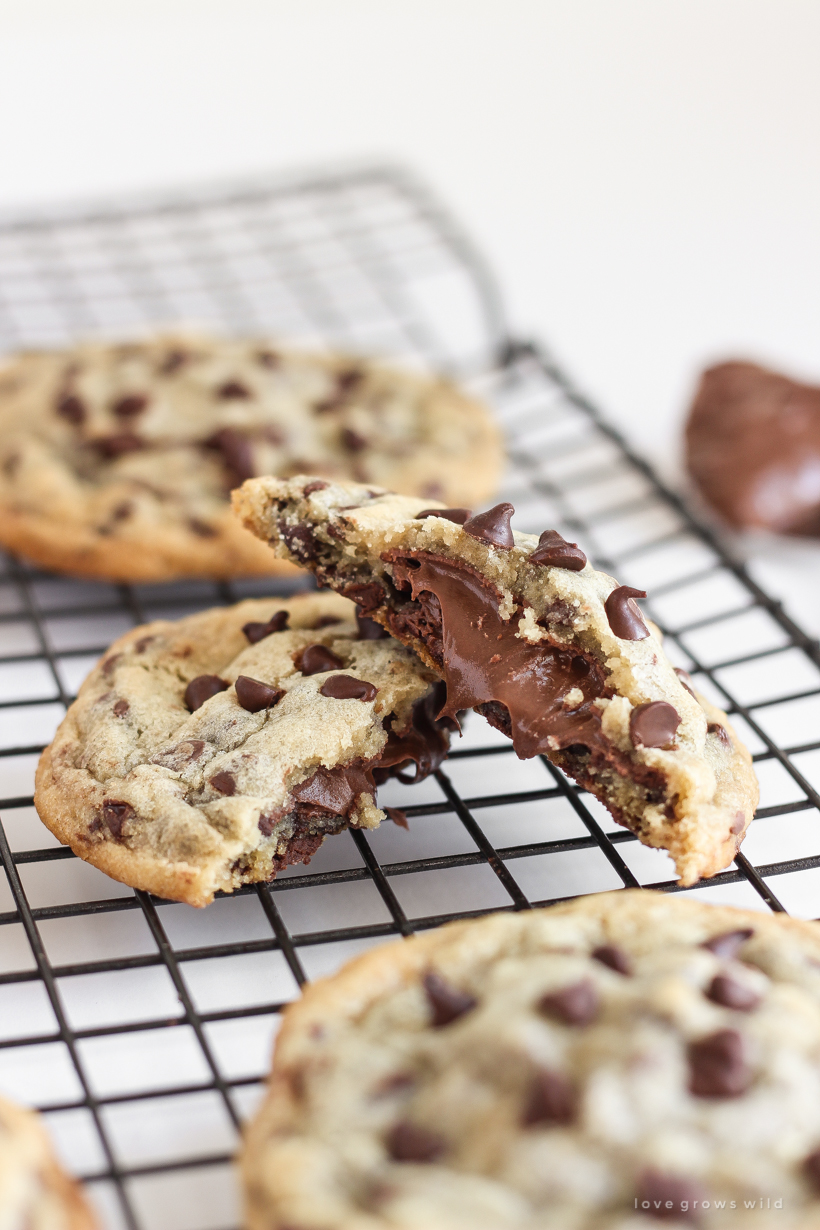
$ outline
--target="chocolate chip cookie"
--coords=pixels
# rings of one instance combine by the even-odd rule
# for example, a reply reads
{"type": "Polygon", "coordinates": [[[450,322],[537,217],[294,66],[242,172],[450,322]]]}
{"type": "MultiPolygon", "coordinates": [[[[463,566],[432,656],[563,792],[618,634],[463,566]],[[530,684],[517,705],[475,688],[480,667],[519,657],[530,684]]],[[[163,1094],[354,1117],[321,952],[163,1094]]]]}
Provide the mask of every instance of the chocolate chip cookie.
{"type": "Polygon", "coordinates": [[[235,506],[245,525],[271,544],[278,556],[306,564],[324,584],[355,600],[364,613],[414,650],[447,684],[446,716],[474,707],[511,739],[520,758],[544,755],[603,801],[617,821],[633,830],[644,843],[670,851],[683,885],[715,873],[730,864],[757,805],[758,788],[749,756],[722,712],[694,692],[674,671],[634,599],[645,595],[590,567],[583,552],[551,529],[538,538],[511,530],[512,504],[501,504],[485,513],[426,506],[422,500],[299,476],[289,480],[258,477],[234,493],[235,506]]]}
{"type": "Polygon", "coordinates": [[[4,1227],[29,1230],[95,1230],[98,1224],[77,1183],[66,1174],[56,1159],[50,1142],[39,1116],[0,1097],[0,1133],[2,1140],[0,1151],[0,1222],[4,1227]]]}
{"type": "Polygon", "coordinates": [[[114,643],[88,677],[37,767],[35,805],[46,826],[78,855],[124,883],[197,906],[208,905],[217,890],[229,892],[244,883],[269,880],[286,865],[308,862],[327,835],[351,827],[375,828],[386,815],[376,805],[376,786],[392,773],[412,782],[435,770],[447,754],[452,720],[436,718],[444,694],[435,674],[372,621],[357,618],[354,605],[335,594],[313,594],[290,599],[251,600],[170,622],[160,621],[134,629],[114,643]]]}
{"type": "Polygon", "coordinates": [[[229,515],[229,489],[253,474],[310,472],[366,482],[453,503],[489,498],[504,460],[499,432],[487,410],[446,381],[399,370],[376,361],[282,350],[263,341],[165,335],[126,344],[87,343],[66,351],[24,354],[0,366],[0,544],[58,572],[125,581],[155,581],[185,576],[227,577],[292,570],[272,556],[229,515]]]}
{"type": "Polygon", "coordinates": [[[265,1102],[247,1134],[243,1163],[248,1230],[389,1230],[635,1230],[661,1222],[702,1226],[702,1230],[820,1226],[820,929],[817,925],[642,891],[600,894],[541,911],[500,914],[451,925],[375,949],[307,990],[285,1013],[265,1102]]]}

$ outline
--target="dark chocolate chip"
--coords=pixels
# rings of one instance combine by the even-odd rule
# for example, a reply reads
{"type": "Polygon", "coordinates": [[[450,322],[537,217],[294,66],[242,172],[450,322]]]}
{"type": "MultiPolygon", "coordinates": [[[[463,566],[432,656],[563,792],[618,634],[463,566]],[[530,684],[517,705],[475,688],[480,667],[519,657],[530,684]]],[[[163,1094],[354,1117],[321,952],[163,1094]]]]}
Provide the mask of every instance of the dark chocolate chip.
{"type": "Polygon", "coordinates": [[[406,812],[398,808],[385,806],[384,810],[389,819],[398,826],[409,831],[409,825],[406,812]]]}
{"type": "Polygon", "coordinates": [[[122,832],[124,824],[134,818],[136,813],[133,807],[125,802],[113,800],[104,800],[102,810],[104,820],[115,840],[122,841],[122,832]]]}
{"type": "Polygon", "coordinates": [[[389,639],[389,633],[379,623],[360,614],[357,609],[356,616],[356,622],[358,627],[360,640],[372,640],[389,639]]]}
{"type": "Polygon", "coordinates": [[[200,675],[191,680],[187,686],[184,695],[185,704],[191,712],[198,710],[209,698],[227,689],[229,685],[226,681],[215,675],[200,675]]]}
{"type": "Polygon", "coordinates": [[[446,1146],[445,1140],[439,1135],[427,1129],[406,1121],[400,1121],[390,1129],[385,1142],[388,1153],[395,1161],[402,1162],[432,1163],[442,1155],[446,1146]]]}
{"type": "Polygon", "coordinates": [[[539,1072],[532,1083],[522,1117],[522,1122],[529,1126],[549,1123],[554,1124],[569,1124],[574,1120],[576,1113],[576,1098],[572,1085],[564,1075],[558,1072],[545,1069],[539,1072]]]}
{"type": "Polygon", "coordinates": [[[702,1204],[706,1190],[695,1180],[689,1177],[661,1172],[647,1168],[638,1178],[635,1206],[639,1212],[659,1220],[696,1222],[700,1219],[698,1206],[702,1204]]]}
{"type": "Polygon", "coordinates": [[[354,452],[359,452],[368,447],[368,441],[358,433],[348,428],[344,428],[341,433],[341,441],[343,446],[347,451],[354,452]]]}
{"type": "Polygon", "coordinates": [[[743,1038],[737,1030],[723,1029],[689,1044],[688,1051],[690,1070],[689,1089],[695,1096],[707,1098],[720,1098],[737,1097],[746,1091],[752,1081],[752,1073],[746,1061],[743,1038]]]}
{"type": "Polygon", "coordinates": [[[236,678],[235,687],[237,699],[242,708],[250,712],[256,712],[273,707],[285,694],[283,690],[275,688],[251,677],[241,675],[236,678]]]}
{"type": "Polygon", "coordinates": [[[658,748],[669,744],[673,741],[681,719],[674,707],[666,702],[660,701],[652,701],[637,706],[630,715],[630,737],[634,747],[658,748]]]}
{"type": "Polygon", "coordinates": [[[429,972],[424,978],[423,983],[425,992],[432,1011],[432,1026],[437,1027],[446,1026],[472,1010],[478,1004],[474,997],[454,987],[435,972],[429,972]]]}
{"type": "Polygon", "coordinates": [[[581,571],[586,564],[587,558],[584,552],[574,543],[566,541],[556,530],[547,530],[540,535],[538,548],[529,556],[529,561],[537,565],[563,568],[574,571],[581,571]]]}
{"type": "Polygon", "coordinates": [[[730,833],[734,835],[740,834],[744,831],[746,820],[745,813],[742,811],[737,811],[730,827],[730,833]]]}
{"type": "Polygon", "coordinates": [[[127,453],[140,450],[145,446],[144,441],[132,433],[125,432],[104,437],[99,437],[92,441],[93,445],[102,456],[107,459],[114,459],[127,453]]]}
{"type": "Polygon", "coordinates": [[[718,934],[703,942],[701,946],[709,950],[722,959],[733,959],[741,947],[754,933],[753,929],[746,928],[728,931],[718,934]]]}
{"type": "Polygon", "coordinates": [[[243,384],[237,380],[230,380],[225,382],[216,389],[216,396],[221,400],[230,400],[247,399],[252,396],[251,391],[243,384]]]}
{"type": "Polygon", "coordinates": [[[625,976],[630,976],[632,972],[632,964],[628,955],[620,948],[614,945],[603,945],[594,949],[591,954],[594,959],[615,971],[625,976]]]}
{"type": "Polygon", "coordinates": [[[306,646],[302,652],[300,662],[300,669],[303,675],[309,676],[319,673],[341,669],[343,661],[334,653],[324,645],[316,643],[306,646]]]}
{"type": "Polygon", "coordinates": [[[463,526],[472,516],[472,510],[464,508],[428,508],[416,514],[416,519],[426,519],[431,517],[444,519],[463,526]]]}
{"type": "Polygon", "coordinates": [[[707,725],[707,733],[715,735],[722,744],[727,748],[731,748],[732,744],[728,733],[723,725],[719,723],[714,722],[707,725]]]}
{"type": "Polygon", "coordinates": [[[289,614],[285,609],[274,613],[267,622],[250,621],[243,626],[242,631],[251,645],[257,643],[271,634],[285,630],[288,626],[289,614]]]}
{"type": "Polygon", "coordinates": [[[502,549],[511,549],[514,545],[514,539],[510,524],[511,518],[515,511],[513,505],[509,503],[500,503],[484,513],[479,514],[470,518],[465,522],[463,527],[466,533],[479,540],[502,549]]]}
{"type": "Polygon", "coordinates": [[[309,529],[303,525],[289,525],[283,521],[279,521],[278,530],[289,551],[302,563],[310,563],[316,559],[316,551],[317,545],[309,529]]]}
{"type": "Polygon", "coordinates": [[[160,366],[159,371],[163,374],[169,375],[177,371],[187,360],[188,356],[186,352],[180,349],[175,349],[168,352],[164,358],[160,366]]]}
{"type": "Polygon", "coordinates": [[[612,631],[616,637],[626,640],[639,640],[644,639],[650,634],[641,612],[634,600],[636,598],[645,598],[647,593],[628,586],[619,586],[610,593],[605,603],[605,611],[612,631]]]}
{"type": "Polygon", "coordinates": [[[600,999],[597,989],[591,981],[585,979],[579,982],[545,994],[538,1002],[537,1008],[542,1014],[566,1024],[577,1025],[586,1025],[597,1016],[600,1006],[600,999]]]}
{"type": "Polygon", "coordinates": [[[120,699],[113,705],[113,714],[118,717],[123,717],[130,711],[130,705],[128,701],[124,699],[120,699]]]}
{"type": "Polygon", "coordinates": [[[750,1011],[757,1007],[762,997],[759,992],[737,981],[727,974],[716,974],[706,991],[707,998],[720,1005],[738,1011],[750,1011]]]}
{"type": "Polygon", "coordinates": [[[210,784],[215,790],[224,795],[229,796],[234,794],[236,789],[236,782],[234,776],[229,772],[223,770],[215,774],[210,780],[210,784]]]}
{"type": "Polygon", "coordinates": [[[692,684],[691,678],[688,672],[681,668],[674,668],[674,672],[678,677],[681,684],[688,693],[696,699],[692,684]]]}
{"type": "Polygon", "coordinates": [[[252,446],[248,438],[235,428],[224,427],[212,434],[205,442],[205,446],[219,452],[224,465],[230,472],[233,479],[239,484],[255,474],[252,446]]]}
{"type": "Polygon", "coordinates": [[[56,410],[58,415],[74,425],[81,425],[86,420],[86,407],[81,398],[75,394],[67,393],[60,396],[57,401],[56,410]]]}
{"type": "Polygon", "coordinates": [[[149,396],[142,394],[132,394],[121,397],[113,403],[112,408],[113,412],[117,417],[126,419],[137,416],[144,411],[149,401],[149,396]]]}
{"type": "Polygon", "coordinates": [[[806,1157],[803,1163],[803,1170],[806,1177],[809,1182],[815,1190],[820,1193],[820,1146],[806,1157]]]}
{"type": "Polygon", "coordinates": [[[352,676],[343,674],[344,675],[333,675],[324,682],[320,689],[320,694],[326,697],[336,699],[353,699],[368,702],[373,701],[377,694],[378,690],[372,683],[357,679],[352,676]]]}
{"type": "Polygon", "coordinates": [[[203,538],[210,539],[218,536],[219,531],[216,527],[195,517],[188,518],[188,525],[191,531],[198,536],[203,538]]]}
{"type": "Polygon", "coordinates": [[[327,481],[318,479],[312,481],[306,485],[303,491],[303,497],[307,497],[313,493],[320,490],[326,489],[329,485],[327,481]]]}

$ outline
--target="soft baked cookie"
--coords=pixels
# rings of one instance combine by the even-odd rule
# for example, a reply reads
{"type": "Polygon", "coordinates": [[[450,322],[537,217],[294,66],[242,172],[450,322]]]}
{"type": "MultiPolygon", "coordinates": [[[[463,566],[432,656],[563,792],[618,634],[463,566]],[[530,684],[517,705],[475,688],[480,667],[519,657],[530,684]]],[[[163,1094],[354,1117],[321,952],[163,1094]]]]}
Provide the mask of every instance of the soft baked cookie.
{"type": "Polygon", "coordinates": [[[448,926],[375,949],[310,988],[285,1012],[266,1098],[247,1135],[243,1161],[248,1230],[641,1230],[655,1220],[718,1230],[815,1230],[820,1224],[820,930],[817,925],[636,890],[596,895],[545,910],[499,914],[448,926]]]}
{"type": "Polygon", "coordinates": [[[279,557],[295,559],[313,569],[321,583],[342,592],[440,673],[447,685],[446,715],[473,707],[510,737],[519,756],[545,755],[603,801],[618,822],[632,829],[644,843],[669,850],[684,885],[719,871],[731,862],[757,805],[758,789],[750,758],[723,714],[681,682],[633,599],[644,595],[591,568],[581,550],[550,530],[539,538],[510,530],[511,505],[504,504],[471,518],[467,509],[430,509],[419,499],[300,477],[287,480],[258,477],[234,493],[235,508],[247,526],[271,544],[279,557]]]}
{"type": "Polygon", "coordinates": [[[95,1230],[98,1224],[77,1183],[65,1173],[55,1158],[51,1143],[39,1116],[0,1097],[0,1225],[6,1230],[95,1230]]]}
{"type": "Polygon", "coordinates": [[[183,576],[225,577],[291,570],[271,557],[229,514],[228,491],[253,474],[311,472],[367,482],[454,503],[488,498],[495,490],[504,456],[499,433],[487,410],[446,381],[394,368],[374,360],[281,350],[262,340],[165,335],[126,344],[86,343],[64,351],[23,354],[0,365],[0,543],[55,571],[127,581],[154,581],[183,576]]]}
{"type": "Polygon", "coordinates": [[[208,905],[217,890],[229,892],[243,883],[269,880],[286,865],[309,861],[326,836],[349,826],[374,829],[385,816],[375,803],[376,785],[394,772],[417,781],[436,768],[447,754],[451,722],[434,720],[443,699],[435,674],[373,622],[357,619],[354,605],[334,594],[312,594],[290,599],[250,600],[171,622],[159,621],[134,629],[116,641],[88,677],[38,765],[34,803],[45,825],[78,855],[124,883],[197,906],[208,905]]]}
{"type": "Polygon", "coordinates": [[[767,529],[778,533],[820,537],[820,388],[797,382],[752,363],[734,361],[718,365],[704,372],[686,424],[686,465],[703,498],[734,528],[767,529]]]}

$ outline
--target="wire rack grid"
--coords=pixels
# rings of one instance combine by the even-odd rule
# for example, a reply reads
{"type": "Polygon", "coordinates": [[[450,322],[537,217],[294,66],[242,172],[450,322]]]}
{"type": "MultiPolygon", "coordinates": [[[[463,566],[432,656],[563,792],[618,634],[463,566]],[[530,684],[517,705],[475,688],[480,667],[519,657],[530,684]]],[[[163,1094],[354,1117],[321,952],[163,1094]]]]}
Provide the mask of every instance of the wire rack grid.
{"type": "MultiPolygon", "coordinates": [[[[112,1230],[227,1230],[241,1219],[232,1161],[242,1123],[258,1099],[280,1010],[304,984],[374,943],[491,910],[520,909],[610,888],[644,886],[678,892],[669,858],[640,844],[545,760],[518,761],[503,738],[472,716],[444,769],[415,788],[389,782],[380,801],[407,811],[409,832],[388,823],[372,834],[346,833],[328,840],[308,867],[290,868],[270,885],[250,887],[199,911],[131,891],[78,860],[48,835],[32,809],[33,768],[86,672],[110,641],[133,624],[284,589],[281,582],[118,587],[51,576],[7,557],[0,581],[0,1091],[42,1109],[68,1167],[86,1179],[104,1225],[112,1230]]],[[[731,717],[753,752],[762,788],[761,808],[733,867],[691,891],[702,898],[812,917],[820,913],[820,651],[581,395],[539,347],[510,338],[491,275],[456,225],[415,181],[393,168],[367,168],[288,181],[0,220],[0,349],[59,344],[88,333],[129,334],[167,321],[196,320],[230,332],[252,330],[387,354],[457,372],[494,404],[507,432],[510,460],[503,497],[515,503],[518,529],[560,528],[621,582],[649,589],[648,612],[664,631],[669,654],[731,717]]]]}

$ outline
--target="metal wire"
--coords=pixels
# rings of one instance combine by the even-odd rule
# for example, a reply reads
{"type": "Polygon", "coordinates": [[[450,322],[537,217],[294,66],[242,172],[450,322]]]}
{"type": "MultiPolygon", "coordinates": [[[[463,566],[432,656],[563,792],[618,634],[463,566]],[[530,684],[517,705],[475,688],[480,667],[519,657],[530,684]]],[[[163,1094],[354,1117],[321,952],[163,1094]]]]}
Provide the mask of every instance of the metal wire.
{"type": "MultiPolygon", "coordinates": [[[[117,885],[52,842],[32,813],[33,767],[89,665],[126,626],[256,594],[283,592],[275,583],[111,586],[52,578],[11,557],[0,575],[0,852],[6,879],[0,916],[0,1089],[41,1107],[71,1167],[87,1179],[107,1225],[132,1230],[224,1230],[240,1218],[230,1163],[241,1123],[257,1098],[278,1013],[303,983],[369,944],[495,909],[522,909],[605,888],[642,885],[679,892],[668,857],[644,847],[546,761],[518,762],[502,739],[476,718],[436,778],[414,789],[388,783],[381,798],[407,811],[410,833],[391,827],[329,839],[310,867],[291,869],[270,885],[251,886],[199,913],[117,885]]],[[[509,337],[492,277],[460,230],[422,188],[395,168],[369,168],[290,181],[0,221],[0,349],[63,343],[93,331],[120,335],[182,318],[233,331],[256,329],[434,364],[461,374],[494,403],[507,432],[511,463],[504,496],[516,504],[518,529],[560,528],[620,581],[649,588],[648,612],[663,630],[670,655],[708,696],[727,709],[755,755],[763,787],[762,808],[733,867],[692,891],[705,898],[812,916],[820,883],[820,650],[599,414],[538,346],[509,337]]]]}

